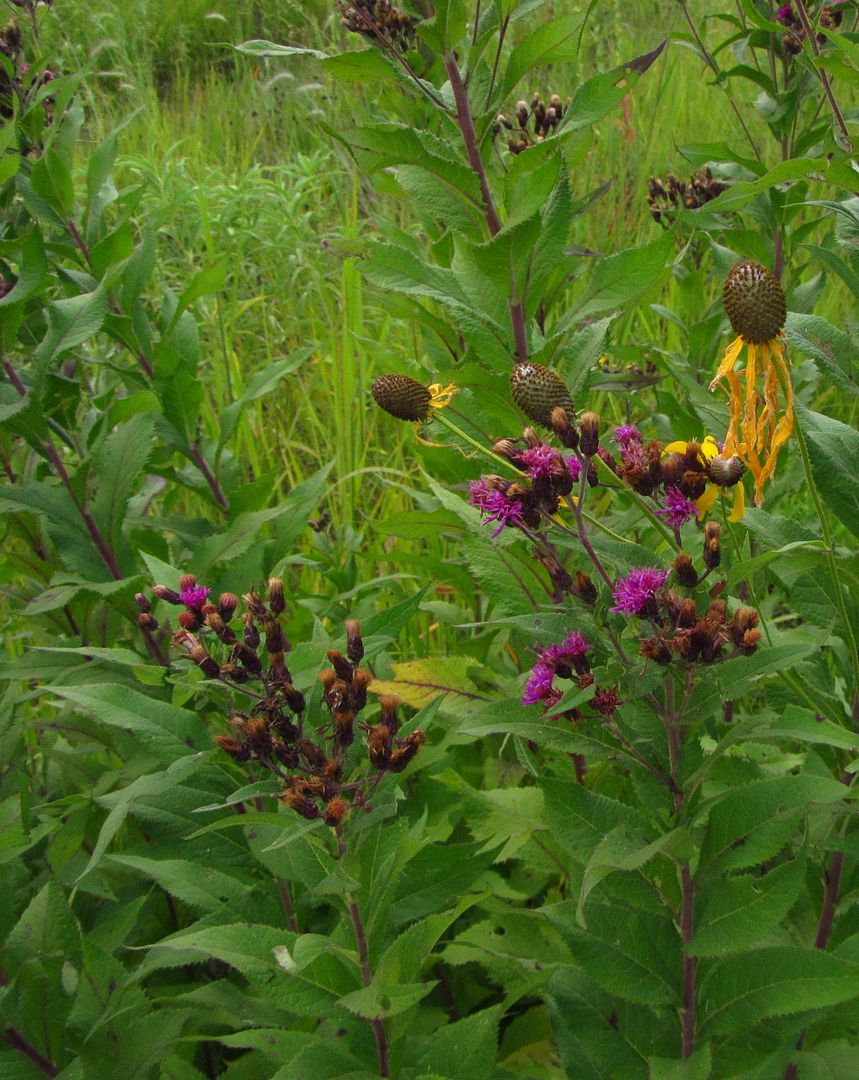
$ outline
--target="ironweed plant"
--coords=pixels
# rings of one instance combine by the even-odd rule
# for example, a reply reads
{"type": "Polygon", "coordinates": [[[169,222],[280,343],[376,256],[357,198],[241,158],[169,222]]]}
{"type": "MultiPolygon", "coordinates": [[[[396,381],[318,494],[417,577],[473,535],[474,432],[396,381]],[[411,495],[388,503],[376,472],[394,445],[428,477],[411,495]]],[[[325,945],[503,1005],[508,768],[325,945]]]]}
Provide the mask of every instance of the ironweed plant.
{"type": "Polygon", "coordinates": [[[238,47],[260,65],[299,55],[377,92],[361,124],[328,129],[364,175],[369,238],[349,247],[368,283],[414,331],[415,355],[377,378],[363,406],[388,430],[413,437],[426,488],[407,488],[415,507],[380,523],[374,568],[357,529],[340,552],[316,507],[327,468],[277,502],[233,448],[244,410],[285,382],[313,348],[271,364],[207,431],[195,304],[222,286],[228,267],[204,268],[179,295],[159,285],[157,240],[138,229],[139,190],[113,181],[117,136],[88,151],[76,84],[39,53],[40,4],[2,37],[1,403],[9,650],[2,703],[4,870],[0,1073],[16,1076],[439,1080],[853,1076],[859,1069],[859,937],[853,783],[859,757],[856,434],[854,420],[859,351],[837,311],[856,290],[855,114],[841,88],[856,82],[856,34],[850,5],[746,3],[714,20],[732,35],[711,53],[692,10],[673,40],[692,43],[730,97],[751,158],[723,143],[687,152],[692,178],[650,182],[653,243],[607,255],[587,242],[606,187],[578,190],[578,166],[601,152],[609,122],[667,50],[665,41],[600,75],[580,77],[589,17],[544,17],[538,4],[360,0],[336,11],[355,49],[337,54],[255,40],[238,47]],[[744,79],[765,91],[755,121],[734,88],[744,79]],[[776,165],[758,147],[763,120],[776,138],[776,165]],[[457,651],[433,649],[440,626],[457,651]]]}

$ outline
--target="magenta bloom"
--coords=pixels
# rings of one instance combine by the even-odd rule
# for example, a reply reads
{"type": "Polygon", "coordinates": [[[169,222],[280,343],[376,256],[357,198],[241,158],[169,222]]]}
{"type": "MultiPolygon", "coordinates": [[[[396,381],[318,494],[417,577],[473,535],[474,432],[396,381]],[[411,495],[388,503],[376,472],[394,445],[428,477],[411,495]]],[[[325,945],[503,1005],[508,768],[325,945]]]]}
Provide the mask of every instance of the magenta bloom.
{"type": "Polygon", "coordinates": [[[563,474],[563,464],[560,452],[544,443],[526,450],[519,455],[519,461],[528,471],[530,478],[535,480],[541,477],[551,478],[563,474]]]}
{"type": "Polygon", "coordinates": [[[608,688],[610,689],[600,690],[595,694],[591,701],[592,706],[604,716],[611,716],[620,705],[625,704],[620,699],[616,688],[608,688]]]}
{"type": "Polygon", "coordinates": [[[612,435],[613,441],[617,442],[622,448],[631,443],[641,443],[643,438],[641,433],[634,425],[628,424],[624,424],[614,429],[612,435]]]}
{"type": "Polygon", "coordinates": [[[548,646],[540,651],[537,661],[533,668],[521,700],[523,704],[532,704],[542,701],[551,706],[557,703],[563,695],[553,687],[553,680],[561,667],[561,677],[571,677],[571,667],[581,674],[588,670],[587,662],[583,660],[584,654],[592,648],[585,637],[577,631],[573,631],[561,643],[548,646]]]}
{"type": "Polygon", "coordinates": [[[571,480],[575,482],[579,480],[581,473],[581,463],[577,457],[570,456],[566,458],[566,465],[568,474],[571,480]]]}
{"type": "Polygon", "coordinates": [[[577,631],[573,631],[560,644],[549,646],[540,653],[541,661],[555,665],[559,663],[567,663],[591,650],[591,646],[583,635],[577,631]]]}
{"type": "Polygon", "coordinates": [[[199,610],[207,600],[210,590],[208,587],[198,586],[193,586],[185,587],[180,590],[179,597],[181,603],[191,610],[199,610]]]}
{"type": "Polygon", "coordinates": [[[524,523],[522,506],[520,502],[507,496],[504,492],[494,486],[482,476],[480,479],[469,484],[469,502],[482,512],[484,523],[497,522],[499,527],[491,534],[493,538],[497,536],[508,526],[518,527],[524,523]]]}
{"type": "Polygon", "coordinates": [[[534,704],[549,698],[556,693],[553,686],[554,670],[550,665],[540,660],[533,668],[521,700],[523,704],[534,704]]]}
{"type": "Polygon", "coordinates": [[[665,492],[665,508],[656,510],[656,514],[665,518],[669,525],[673,528],[677,528],[697,516],[697,508],[695,503],[687,498],[677,486],[669,486],[665,492]]]}
{"type": "Polygon", "coordinates": [[[793,20],[793,15],[791,3],[786,3],[777,10],[775,14],[775,20],[785,25],[789,25],[793,20]]]}
{"type": "Polygon", "coordinates": [[[663,571],[656,568],[636,568],[625,578],[619,579],[613,591],[613,595],[617,603],[610,610],[614,612],[622,612],[639,615],[648,603],[654,599],[657,591],[662,588],[668,576],[669,571],[663,571]]]}

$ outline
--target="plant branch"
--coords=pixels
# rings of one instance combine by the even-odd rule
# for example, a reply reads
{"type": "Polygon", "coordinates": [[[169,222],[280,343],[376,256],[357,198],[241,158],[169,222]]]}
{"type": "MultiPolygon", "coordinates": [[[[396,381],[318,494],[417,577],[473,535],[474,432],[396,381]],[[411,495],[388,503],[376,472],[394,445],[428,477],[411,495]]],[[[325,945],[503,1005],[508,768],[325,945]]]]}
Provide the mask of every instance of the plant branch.
{"type": "Polygon", "coordinates": [[[32,1046],[20,1033],[16,1028],[9,1026],[4,1029],[4,1037],[10,1046],[24,1054],[40,1069],[48,1076],[55,1077],[61,1072],[57,1066],[32,1046]]]}
{"type": "MultiPolygon", "coordinates": [[[[484,205],[484,218],[491,237],[495,236],[501,231],[502,225],[493,198],[479,147],[467,91],[462,81],[454,54],[448,54],[444,61],[457,109],[456,119],[462,135],[469,163],[478,180],[484,205]]],[[[508,306],[515,343],[517,362],[522,363],[527,362],[529,355],[524,309],[518,294],[514,274],[511,270],[511,295],[508,306]]]]}
{"type": "MultiPolygon", "coordinates": [[[[833,92],[828,73],[815,63],[815,70],[820,80],[841,135],[842,143],[842,148],[847,154],[852,154],[852,140],[844,118],[833,92]]],[[[815,61],[820,58],[820,47],[817,41],[817,36],[811,25],[805,5],[803,0],[796,0],[796,9],[815,61]]]]}

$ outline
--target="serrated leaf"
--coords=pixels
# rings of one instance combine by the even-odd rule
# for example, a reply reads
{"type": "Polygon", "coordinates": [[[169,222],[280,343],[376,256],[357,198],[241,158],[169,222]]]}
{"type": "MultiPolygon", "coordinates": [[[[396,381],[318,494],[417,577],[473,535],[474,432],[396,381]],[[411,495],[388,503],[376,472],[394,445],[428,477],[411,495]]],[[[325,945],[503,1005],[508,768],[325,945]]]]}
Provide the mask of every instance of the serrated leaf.
{"type": "Polygon", "coordinates": [[[572,783],[565,779],[548,779],[542,785],[545,796],[545,812],[551,831],[569,852],[574,861],[584,864],[588,860],[591,850],[614,828],[622,825],[643,830],[646,826],[646,820],[640,812],[631,806],[589,790],[582,785],[572,783]]]}
{"type": "Polygon", "coordinates": [[[23,302],[38,292],[47,276],[49,266],[45,253],[41,232],[35,227],[25,238],[22,245],[18,277],[13,287],[4,297],[0,298],[0,308],[23,302]]]}
{"type": "Polygon", "coordinates": [[[384,988],[373,984],[340,998],[338,1005],[353,1014],[366,1019],[385,1019],[397,1016],[411,1008],[428,995],[437,984],[437,980],[427,982],[398,985],[384,988]]]}
{"type": "Polygon", "coordinates": [[[380,695],[394,695],[413,708],[421,708],[440,696],[444,699],[443,707],[450,709],[490,700],[489,695],[479,692],[470,673],[480,669],[480,664],[471,657],[457,656],[444,656],[428,659],[407,661],[391,664],[393,677],[388,680],[374,679],[368,688],[371,692],[380,695]]]}
{"type": "Polygon", "coordinates": [[[191,906],[206,911],[223,911],[226,904],[241,906],[253,892],[252,886],[241,882],[237,878],[205,865],[201,865],[188,860],[151,858],[129,854],[114,854],[106,857],[102,865],[108,867],[113,865],[125,867],[140,873],[156,882],[166,891],[191,906]]]}
{"type": "Polygon", "coordinates": [[[845,333],[820,317],[806,314],[788,313],[785,331],[790,347],[812,357],[822,368],[824,373],[832,377],[840,389],[855,394],[859,393],[859,345],[845,333]]]}
{"type": "Polygon", "coordinates": [[[696,1049],[690,1057],[685,1059],[672,1059],[661,1057],[654,1057],[649,1059],[650,1070],[648,1080],[709,1080],[712,1070],[712,1056],[709,1044],[696,1049]]]}
{"type": "Polygon", "coordinates": [[[805,857],[797,857],[763,874],[742,875],[725,879],[714,889],[697,923],[695,935],[687,951],[695,956],[715,956],[744,951],[764,937],[782,921],[797,900],[803,884],[805,869],[805,857]]]}
{"type": "Polygon", "coordinates": [[[181,966],[190,962],[200,962],[213,957],[230,965],[246,976],[258,974],[271,976],[278,970],[271,950],[294,936],[274,927],[248,923],[232,923],[230,924],[183,930],[150,945],[135,947],[137,951],[146,951],[148,955],[134,975],[139,979],[155,970],[181,966]]]}
{"type": "Polygon", "coordinates": [[[113,551],[117,550],[129,500],[135,491],[138,480],[152,451],[152,441],[154,430],[154,416],[150,413],[139,413],[120,426],[105,439],[93,461],[93,474],[98,482],[98,491],[92,506],[92,513],[113,551]]]}
{"type": "Polygon", "coordinates": [[[416,1059],[414,1067],[416,1073],[436,1073],[451,1080],[493,1080],[497,1053],[497,1032],[503,1006],[495,1006],[440,1028],[432,1037],[430,1047],[416,1059]]]}
{"type": "Polygon", "coordinates": [[[852,427],[819,413],[813,412],[798,403],[797,413],[805,435],[815,483],[827,509],[837,517],[855,537],[859,537],[859,486],[856,482],[856,470],[855,463],[859,457],[859,433],[852,427]]]}
{"type": "Polygon", "coordinates": [[[701,848],[699,871],[741,869],[754,866],[778,854],[795,834],[798,826],[810,803],[832,804],[847,797],[847,788],[834,779],[811,775],[789,775],[753,781],[721,798],[710,811],[707,829],[701,848]]]}
{"type": "Polygon", "coordinates": [[[676,841],[678,836],[683,830],[678,829],[672,830],[648,842],[643,834],[635,832],[625,825],[617,825],[593,849],[585,867],[576,912],[576,919],[580,926],[587,927],[584,912],[585,902],[592,889],[609,874],[615,871],[629,871],[638,870],[676,841]]]}
{"type": "Polygon", "coordinates": [[[671,233],[666,233],[651,244],[638,248],[631,248],[601,259],[588,284],[585,295],[574,311],[575,320],[579,321],[585,317],[603,313],[636,301],[666,277],[670,269],[668,261],[674,249],[671,233]]]}
{"type": "Polygon", "coordinates": [[[39,371],[46,370],[51,361],[61,354],[77,347],[94,335],[101,328],[109,311],[108,296],[102,284],[93,291],[65,299],[57,300],[50,304],[47,311],[48,329],[35,354],[39,371]]]}
{"type": "Polygon", "coordinates": [[[705,1033],[726,1034],[741,1032],[766,1019],[820,1009],[859,997],[859,966],[814,948],[766,947],[723,960],[713,967],[701,988],[703,1004],[702,1028],[705,1033]]]}

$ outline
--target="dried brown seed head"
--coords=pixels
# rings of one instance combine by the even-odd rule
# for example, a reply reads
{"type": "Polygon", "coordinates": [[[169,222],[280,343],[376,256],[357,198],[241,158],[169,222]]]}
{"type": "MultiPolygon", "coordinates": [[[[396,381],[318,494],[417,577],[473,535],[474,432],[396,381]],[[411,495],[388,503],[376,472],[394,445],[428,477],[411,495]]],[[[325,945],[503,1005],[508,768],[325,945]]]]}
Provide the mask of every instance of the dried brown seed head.
{"type": "Polygon", "coordinates": [[[725,281],[723,291],[723,303],[731,325],[735,332],[748,343],[759,344],[775,339],[785,324],[787,311],[784,293],[778,280],[770,270],[756,262],[744,260],[732,267],[725,281]]]}
{"type": "Polygon", "coordinates": [[[526,362],[515,364],[510,377],[510,389],[515,402],[532,421],[548,429],[552,428],[552,411],[557,407],[563,408],[571,418],[575,413],[573,403],[568,389],[561,379],[550,369],[541,364],[526,362]]]}

